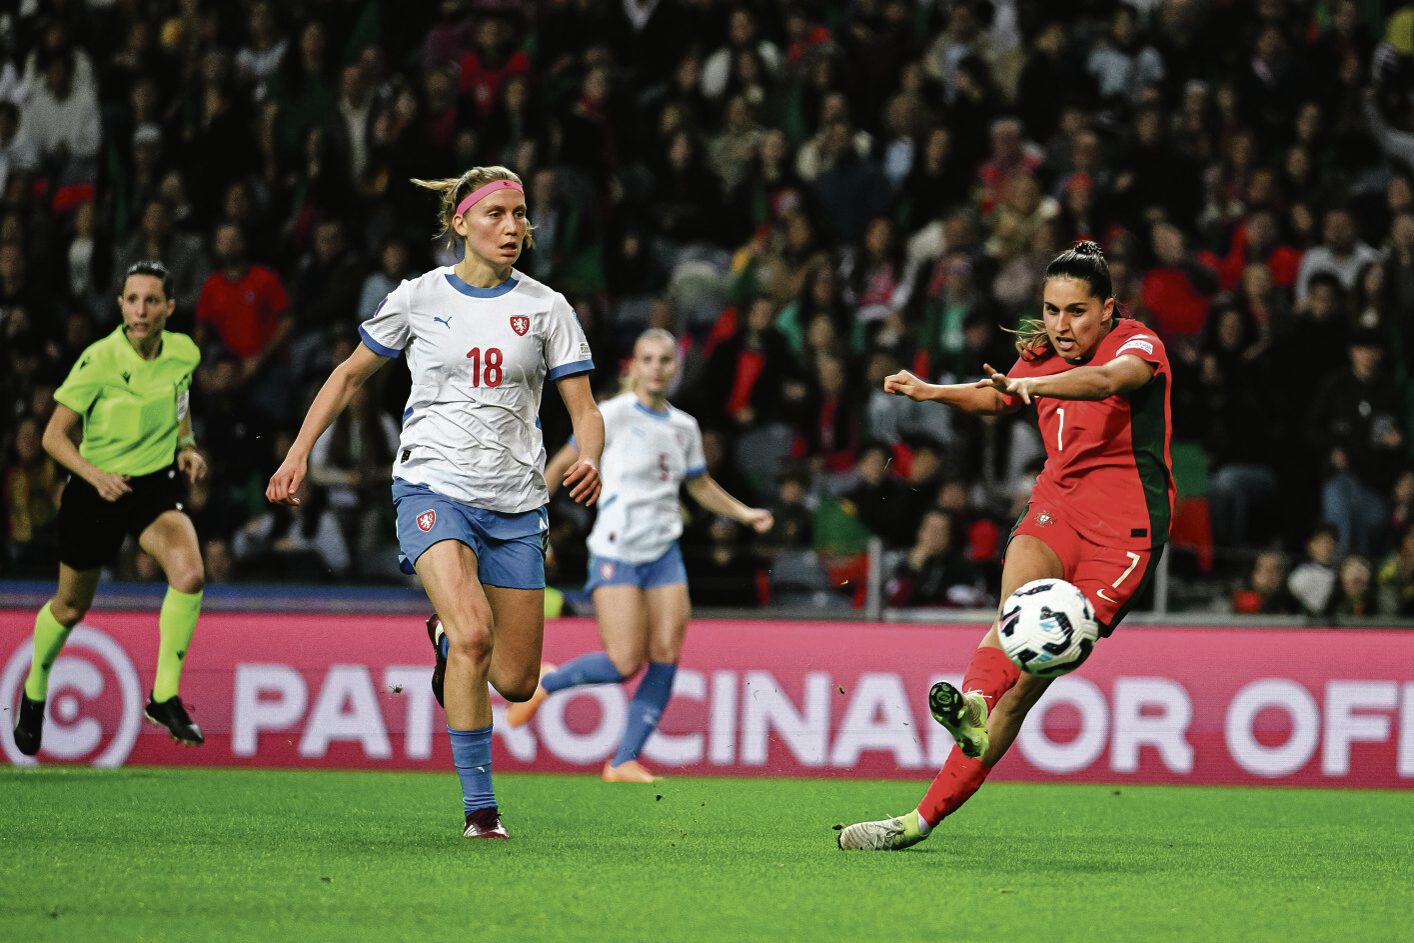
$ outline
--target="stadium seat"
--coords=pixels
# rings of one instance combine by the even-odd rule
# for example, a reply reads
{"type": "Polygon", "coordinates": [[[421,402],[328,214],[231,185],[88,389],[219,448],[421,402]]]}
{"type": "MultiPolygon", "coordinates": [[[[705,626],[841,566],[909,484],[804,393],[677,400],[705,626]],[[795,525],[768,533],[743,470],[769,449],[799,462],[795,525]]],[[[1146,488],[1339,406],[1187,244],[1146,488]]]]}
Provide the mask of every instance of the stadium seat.
{"type": "Polygon", "coordinates": [[[1207,454],[1197,442],[1174,441],[1170,444],[1177,495],[1171,529],[1170,539],[1175,548],[1192,553],[1199,570],[1204,574],[1212,573],[1214,558],[1214,548],[1208,496],[1208,477],[1207,454]]]}

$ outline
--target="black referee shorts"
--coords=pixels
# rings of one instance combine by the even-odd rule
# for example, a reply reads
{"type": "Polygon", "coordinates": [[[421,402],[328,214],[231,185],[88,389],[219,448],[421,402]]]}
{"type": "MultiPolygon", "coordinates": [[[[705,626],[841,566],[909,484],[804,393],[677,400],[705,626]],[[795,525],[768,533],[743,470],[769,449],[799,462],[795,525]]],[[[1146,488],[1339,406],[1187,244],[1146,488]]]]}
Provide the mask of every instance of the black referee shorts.
{"type": "Polygon", "coordinates": [[[148,475],[130,478],[128,484],[133,490],[116,501],[104,500],[94,487],[77,476],[71,476],[63,491],[57,519],[60,561],[76,570],[91,570],[112,562],[129,532],[136,538],[161,514],[170,510],[184,511],[181,479],[175,465],[148,475]]]}

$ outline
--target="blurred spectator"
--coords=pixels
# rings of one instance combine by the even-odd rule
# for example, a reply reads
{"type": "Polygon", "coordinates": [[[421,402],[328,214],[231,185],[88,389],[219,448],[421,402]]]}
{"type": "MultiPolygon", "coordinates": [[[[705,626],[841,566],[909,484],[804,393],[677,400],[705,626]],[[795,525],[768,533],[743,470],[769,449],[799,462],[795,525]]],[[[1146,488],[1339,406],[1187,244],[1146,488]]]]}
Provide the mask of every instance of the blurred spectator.
{"type": "Polygon", "coordinates": [[[1336,529],[1341,553],[1380,554],[1387,548],[1389,511],[1386,497],[1401,467],[1405,455],[1402,408],[1393,383],[1384,368],[1380,337],[1372,332],[1361,332],[1352,337],[1348,350],[1349,369],[1330,377],[1318,392],[1310,420],[1314,446],[1323,451],[1329,471],[1322,493],[1322,518],[1336,529]]]}
{"type": "Polygon", "coordinates": [[[1394,551],[1379,568],[1378,579],[1379,591],[1381,595],[1381,609],[1388,614],[1406,618],[1414,616],[1414,526],[1406,525],[1400,532],[1394,551]]]}
{"type": "Polygon", "coordinates": [[[1312,280],[1317,274],[1334,274],[1346,291],[1353,289],[1360,272],[1370,263],[1378,261],[1378,253],[1365,243],[1358,241],[1354,219],[1347,208],[1334,208],[1326,212],[1322,225],[1323,242],[1306,251],[1299,270],[1296,289],[1297,301],[1304,301],[1310,290],[1312,280]]]}
{"type": "Polygon", "coordinates": [[[930,510],[922,516],[914,543],[900,562],[888,582],[886,590],[888,605],[892,607],[925,606],[978,607],[989,603],[979,575],[965,558],[955,532],[957,524],[949,513],[939,510],[930,510]]]}
{"type": "Polygon", "coordinates": [[[1208,315],[1210,301],[1219,284],[1216,273],[1197,259],[1188,251],[1182,231],[1168,222],[1159,222],[1152,227],[1151,238],[1156,264],[1143,279],[1143,300],[1145,309],[1151,313],[1156,328],[1169,346],[1177,349],[1180,356],[1193,358],[1208,315]]]}
{"type": "Polygon", "coordinates": [[[803,469],[789,469],[781,474],[776,498],[770,505],[774,520],[774,527],[763,538],[764,542],[774,550],[803,550],[810,547],[813,539],[813,511],[809,505],[810,491],[810,474],[803,469]]]}
{"type": "Polygon", "coordinates": [[[41,448],[41,430],[39,422],[33,416],[25,416],[16,425],[12,448],[3,471],[3,503],[5,523],[5,559],[0,560],[0,572],[11,577],[36,577],[51,571],[57,554],[57,505],[63,481],[58,467],[41,448]]]}
{"type": "Polygon", "coordinates": [[[1336,562],[1339,558],[1339,549],[1335,528],[1328,525],[1321,525],[1314,530],[1306,542],[1306,558],[1294,568],[1287,580],[1287,587],[1300,606],[1302,612],[1309,617],[1317,619],[1327,617],[1330,613],[1337,582],[1336,562]]]}
{"type": "Polygon", "coordinates": [[[385,240],[379,255],[379,268],[366,276],[362,284],[356,310],[352,313],[359,322],[372,316],[383,299],[405,279],[415,275],[406,243],[396,237],[385,240]]]}
{"type": "Polygon", "coordinates": [[[312,485],[326,490],[329,508],[339,524],[347,545],[357,551],[359,568],[370,561],[370,549],[376,540],[378,527],[393,524],[384,510],[388,473],[398,448],[399,429],[391,417],[379,411],[368,389],[360,386],[354,393],[347,407],[316,442],[310,454],[308,480],[312,485]]]}
{"type": "Polygon", "coordinates": [[[13,102],[0,100],[0,193],[4,190],[12,172],[27,173],[38,169],[41,156],[38,146],[27,129],[22,127],[20,110],[13,102]]]}
{"type": "Polygon", "coordinates": [[[1370,618],[1380,614],[1377,591],[1370,562],[1361,555],[1349,555],[1340,564],[1337,587],[1331,606],[1331,613],[1337,620],[1370,618]]]}
{"type": "Polygon", "coordinates": [[[225,349],[241,358],[244,379],[249,380],[283,342],[293,325],[289,316],[290,300],[277,273],[265,266],[249,262],[245,237],[235,224],[223,223],[215,228],[213,243],[216,268],[203,285],[197,306],[198,341],[204,344],[206,328],[212,330],[225,349]]]}
{"type": "Polygon", "coordinates": [[[210,265],[199,237],[182,232],[174,227],[171,209],[165,201],[154,197],[143,207],[140,225],[118,250],[114,259],[113,270],[117,278],[110,291],[115,298],[120,291],[122,276],[132,264],[144,260],[161,260],[172,275],[172,295],[177,304],[176,313],[182,319],[179,324],[190,324],[195,314],[201,290],[210,272],[210,265]]]}
{"type": "Polygon", "coordinates": [[[1123,100],[1137,100],[1142,93],[1161,82],[1165,75],[1165,64],[1159,52],[1142,38],[1137,10],[1129,4],[1121,3],[1115,6],[1107,33],[1092,49],[1085,68],[1097,80],[1100,99],[1113,105],[1123,100]]]}
{"type": "Polygon", "coordinates": [[[1259,552],[1253,559],[1250,573],[1232,595],[1233,612],[1242,615],[1294,615],[1302,612],[1301,607],[1287,586],[1286,560],[1283,553],[1273,550],[1259,552]]]}
{"type": "Polygon", "coordinates": [[[344,576],[349,570],[351,559],[349,548],[334,516],[327,509],[325,495],[320,488],[309,489],[300,505],[276,505],[243,525],[235,535],[232,547],[238,572],[249,579],[323,581],[344,576]]]}
{"type": "Polygon", "coordinates": [[[95,160],[100,147],[98,102],[90,68],[86,77],[76,75],[75,55],[70,48],[51,52],[43,68],[42,78],[31,86],[22,108],[21,123],[37,146],[43,159],[58,169],[58,177],[63,184],[92,182],[96,174],[95,160]]]}
{"type": "Polygon", "coordinates": [[[892,453],[883,443],[873,442],[865,444],[859,451],[855,471],[858,480],[844,495],[847,509],[888,547],[903,547],[913,536],[916,522],[908,518],[910,495],[900,479],[891,471],[892,453]]]}
{"type": "Polygon", "coordinates": [[[723,606],[753,608],[760,605],[760,569],[754,555],[745,544],[740,525],[727,518],[714,516],[708,530],[709,544],[693,548],[687,567],[691,600],[695,606],[723,606]]]}

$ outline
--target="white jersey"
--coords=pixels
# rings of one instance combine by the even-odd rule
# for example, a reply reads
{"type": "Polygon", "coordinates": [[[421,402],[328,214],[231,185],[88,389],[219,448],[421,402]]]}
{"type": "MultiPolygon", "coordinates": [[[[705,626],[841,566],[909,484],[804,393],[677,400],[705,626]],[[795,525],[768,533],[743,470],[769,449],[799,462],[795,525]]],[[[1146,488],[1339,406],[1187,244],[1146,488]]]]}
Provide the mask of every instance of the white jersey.
{"type": "Polygon", "coordinates": [[[365,345],[385,358],[406,353],[413,386],[403,416],[399,450],[394,460],[393,475],[459,501],[497,512],[516,513],[538,508],[549,502],[543,475],[545,456],[538,414],[544,382],[592,371],[590,348],[576,316],[563,295],[515,270],[505,284],[485,290],[465,284],[448,265],[400,283],[358,329],[365,345]]]}
{"type": "Polygon", "coordinates": [[[680,535],[683,527],[678,495],[683,480],[706,473],[701,433],[695,418],[669,405],[661,413],[646,406],[632,393],[625,393],[600,404],[605,428],[605,443],[601,465],[602,491],[596,520],[587,544],[593,555],[635,564],[651,562],[661,556],[680,535]]]}

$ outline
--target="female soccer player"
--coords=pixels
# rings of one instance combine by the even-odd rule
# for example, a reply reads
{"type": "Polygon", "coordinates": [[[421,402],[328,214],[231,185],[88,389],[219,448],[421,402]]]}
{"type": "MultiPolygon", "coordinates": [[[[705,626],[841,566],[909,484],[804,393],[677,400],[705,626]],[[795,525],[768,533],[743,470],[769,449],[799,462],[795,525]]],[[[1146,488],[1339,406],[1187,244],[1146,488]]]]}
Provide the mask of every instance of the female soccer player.
{"type": "MultiPolygon", "coordinates": [[[[942,402],[975,414],[998,415],[1035,403],[1047,460],[1006,548],[1000,599],[1031,580],[1060,577],[1079,586],[1092,603],[1103,637],[1112,633],[1148,580],[1168,534],[1175,492],[1170,459],[1170,367],[1163,344],[1153,332],[1117,311],[1108,266],[1098,245],[1086,241],[1058,255],[1044,272],[1042,320],[1024,322],[1016,345],[1021,357],[1007,375],[983,365],[987,377],[972,384],[931,385],[904,370],[885,379],[884,390],[916,400],[942,402]]],[[[841,849],[894,850],[917,844],[976,791],[1015,739],[1027,713],[1048,687],[1049,680],[1020,673],[1001,649],[995,619],[967,666],[961,691],[942,681],[929,692],[933,718],[949,730],[957,744],[916,809],[898,817],[846,826],[837,837],[841,849]]]]}
{"type": "MultiPolygon", "coordinates": [[[[507,710],[507,720],[513,727],[526,723],[548,694],[577,685],[624,682],[648,665],[629,706],[626,727],[617,753],[603,766],[602,777],[607,782],[651,783],[657,778],[636,759],[668,703],[690,613],[687,578],[677,539],[683,529],[678,496],[684,481],[690,494],[706,511],[728,516],[764,534],[774,523],[770,511],[748,507],[729,494],[707,472],[698,422],[666,402],[666,393],[677,371],[676,342],[668,331],[650,328],[637,338],[630,367],[629,390],[603,404],[606,438],[604,461],[605,497],[588,540],[590,554],[588,588],[594,600],[605,651],[586,654],[543,676],[534,697],[507,710]]],[[[578,450],[573,442],[556,454],[546,473],[552,480],[574,463],[578,450]]]]}
{"type": "Polygon", "coordinates": [[[440,194],[441,229],[464,242],[462,260],[399,284],[360,327],[361,345],[335,369],[313,401],[297,437],[265,491],[271,502],[296,504],[314,444],[368,378],[390,359],[406,352],[412,385],[391,475],[403,570],[417,573],[442,623],[447,650],[438,652],[434,679],[445,686],[445,710],[454,761],[463,788],[466,838],[506,839],[491,783],[491,712],[487,680],[510,702],[527,700],[536,690],[543,636],[544,542],[548,532],[543,445],[537,416],[545,378],[554,380],[569,411],[582,453],[563,478],[574,500],[593,505],[601,488],[597,467],[603,443],[603,425],[586,376],[593,368],[589,345],[565,297],[513,268],[532,235],[520,177],[502,166],[475,167],[457,178],[412,182],[440,194]]]}
{"type": "Polygon", "coordinates": [[[163,330],[175,307],[170,272],[158,261],[139,261],[128,269],[118,299],[123,322],[115,332],[87,347],[55,394],[56,405],[43,437],[43,448],[72,474],[62,493],[58,517],[60,567],[56,594],[40,609],[35,622],[33,656],[13,733],[18,750],[33,757],[40,749],[50,670],[71,631],[91,607],[103,564],[110,562],[130,532],[161,567],[169,583],[159,614],[159,648],[156,675],[145,713],[148,720],[165,727],[176,741],[195,746],[205,741],[177,694],[182,668],[199,614],[205,578],[195,528],[184,511],[178,471],[194,482],[206,475],[206,462],[194,444],[188,392],[201,355],[186,335],[163,330]]]}

